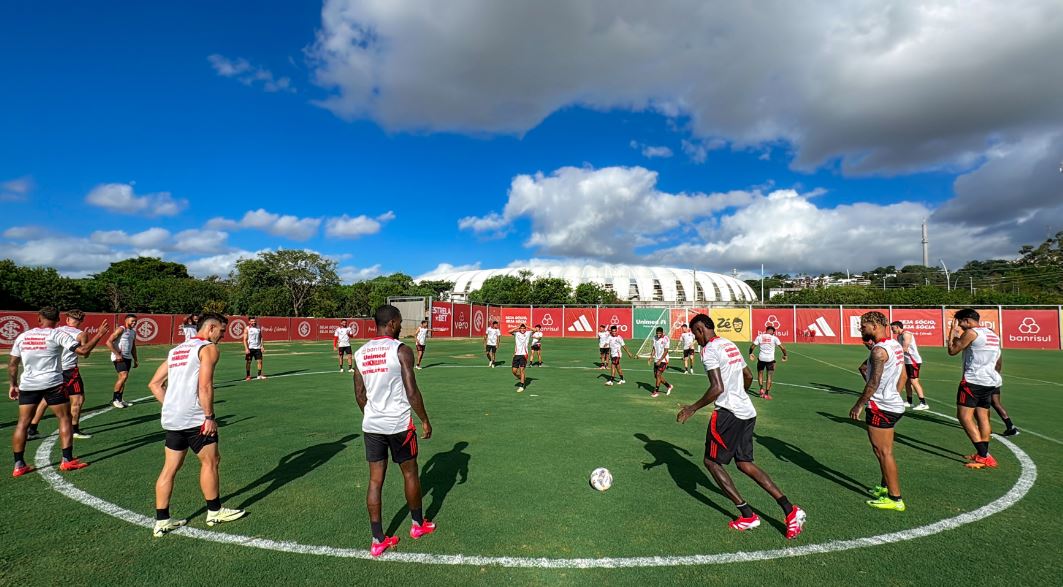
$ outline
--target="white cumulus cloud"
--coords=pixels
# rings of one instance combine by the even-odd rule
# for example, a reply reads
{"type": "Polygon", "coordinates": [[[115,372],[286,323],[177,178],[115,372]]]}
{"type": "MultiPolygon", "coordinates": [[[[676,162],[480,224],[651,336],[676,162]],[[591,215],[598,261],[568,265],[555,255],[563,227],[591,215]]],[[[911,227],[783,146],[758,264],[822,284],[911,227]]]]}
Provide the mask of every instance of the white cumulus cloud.
{"type": "Polygon", "coordinates": [[[383,224],[394,219],[395,215],[391,210],[374,218],[369,217],[363,214],[355,217],[350,217],[345,214],[340,217],[329,219],[326,223],[325,234],[330,237],[339,238],[355,238],[378,233],[383,224]]]}
{"type": "Polygon", "coordinates": [[[134,192],[133,186],[129,184],[109,183],[97,185],[87,194],[86,199],[88,203],[116,213],[134,215],[142,215],[151,217],[176,215],[188,206],[188,201],[184,199],[176,199],[168,192],[149,193],[138,197],[134,192]]]}
{"type": "Polygon", "coordinates": [[[12,202],[23,201],[27,199],[28,195],[33,189],[35,184],[30,176],[26,176],[1,182],[0,183],[0,202],[12,202]]]}
{"type": "Polygon", "coordinates": [[[285,76],[277,77],[268,69],[253,65],[248,60],[241,58],[232,59],[219,54],[210,54],[207,59],[218,75],[222,77],[233,78],[247,86],[259,85],[265,92],[296,92],[290,78],[285,76]]]}
{"type": "Polygon", "coordinates": [[[299,241],[306,240],[314,236],[317,232],[322,221],[320,218],[302,218],[292,215],[283,215],[269,212],[262,208],[246,212],[242,218],[238,221],[222,218],[213,218],[206,223],[206,228],[214,230],[251,229],[260,230],[276,236],[280,236],[299,241]]]}

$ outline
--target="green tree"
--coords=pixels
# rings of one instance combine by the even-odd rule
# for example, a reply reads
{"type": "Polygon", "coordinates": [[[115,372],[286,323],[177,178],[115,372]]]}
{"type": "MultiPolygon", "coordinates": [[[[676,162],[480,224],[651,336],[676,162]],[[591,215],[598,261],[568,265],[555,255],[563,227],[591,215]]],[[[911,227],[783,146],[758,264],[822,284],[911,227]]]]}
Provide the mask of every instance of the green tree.
{"type": "Polygon", "coordinates": [[[558,305],[571,303],[573,291],[568,281],[561,278],[544,277],[534,280],[531,285],[530,297],[528,303],[535,305],[558,305]]]}
{"type": "Polygon", "coordinates": [[[242,259],[237,262],[234,277],[234,300],[236,308],[247,313],[298,316],[302,316],[316,291],[321,288],[330,288],[339,284],[339,278],[336,272],[336,262],[309,251],[290,249],[281,249],[274,252],[266,252],[253,259],[242,259]]]}
{"type": "Polygon", "coordinates": [[[586,282],[576,286],[573,293],[573,303],[578,304],[586,305],[615,304],[619,303],[619,299],[614,291],[606,289],[596,283],[586,282]]]}

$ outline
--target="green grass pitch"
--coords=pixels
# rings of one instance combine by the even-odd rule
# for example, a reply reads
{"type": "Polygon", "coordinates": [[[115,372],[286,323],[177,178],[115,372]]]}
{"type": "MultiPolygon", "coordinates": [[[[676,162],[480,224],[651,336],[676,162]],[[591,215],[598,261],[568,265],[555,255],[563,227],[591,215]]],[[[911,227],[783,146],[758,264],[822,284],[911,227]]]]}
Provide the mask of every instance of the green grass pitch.
{"type": "MultiPolygon", "coordinates": [[[[862,425],[846,419],[861,381],[854,369],[867,353],[857,346],[791,345],[791,361],[779,364],[773,402],[759,400],[754,457],[791,499],[809,513],[805,532],[794,542],[783,539],[779,506],[732,467],[739,488],[767,523],[746,534],[727,529],[735,507],[717,491],[701,463],[708,407],[682,426],[674,422],[678,404],[691,402],[706,390],[706,376],[668,372],[676,391],[670,396],[648,397],[652,376],[646,362],[626,360],[627,385],[607,387],[597,368],[596,341],[547,340],[545,367],[530,367],[528,390],[518,395],[508,368],[509,341],[503,341],[498,368],[488,369],[478,340],[432,341],[422,370],[417,372],[434,428],[434,437],[419,444],[426,513],[440,525],[436,535],[411,541],[399,470],[392,464],[384,493],[384,525],[403,536],[394,553],[558,559],[675,556],[764,551],[900,533],[975,510],[1009,493],[1022,473],[1019,460],[998,441],[991,446],[1001,468],[972,472],[961,465],[972,447],[953,420],[928,412],[910,412],[899,424],[896,450],[907,512],[869,510],[863,492],[880,476],[862,425]],[[589,472],[602,465],[613,471],[614,487],[602,494],[588,487],[589,472]]],[[[1037,481],[1020,502],[992,516],[930,536],[845,551],[743,563],[631,568],[508,568],[488,564],[451,566],[279,552],[173,534],[155,540],[148,529],[114,517],[56,492],[41,473],[0,480],[0,585],[74,585],[471,584],[834,584],[909,585],[977,583],[1059,584],[1063,496],[1063,433],[1058,424],[1063,407],[1063,362],[1058,352],[1006,350],[1003,402],[1024,434],[1012,439],[1036,464],[1037,481]]],[[[351,376],[339,373],[329,344],[266,344],[266,381],[244,382],[241,349],[225,343],[217,378],[217,411],[221,425],[221,492],[227,506],[248,508],[248,518],[207,530],[194,457],[190,455],[176,485],[171,510],[200,530],[310,545],[363,550],[371,538],[364,504],[367,470],[351,376]]],[[[95,438],[75,442],[75,453],[92,466],[61,476],[82,491],[144,516],[153,516],[153,485],[163,459],[158,405],[152,400],[89,418],[82,427],[95,438]]],[[[933,412],[952,416],[960,364],[941,349],[924,349],[923,381],[933,412]]],[[[108,407],[114,371],[99,350],[83,366],[89,412],[108,407]]],[[[132,373],[126,399],[150,397],[146,384],[166,349],[143,347],[141,367],[132,373]]],[[[10,401],[0,421],[4,443],[9,439],[17,408],[10,401]]],[[[31,461],[42,439],[29,442],[26,455],[31,461]]],[[[50,416],[40,425],[43,435],[55,430],[50,416]]],[[[994,431],[1004,429],[994,413],[994,431]]]]}

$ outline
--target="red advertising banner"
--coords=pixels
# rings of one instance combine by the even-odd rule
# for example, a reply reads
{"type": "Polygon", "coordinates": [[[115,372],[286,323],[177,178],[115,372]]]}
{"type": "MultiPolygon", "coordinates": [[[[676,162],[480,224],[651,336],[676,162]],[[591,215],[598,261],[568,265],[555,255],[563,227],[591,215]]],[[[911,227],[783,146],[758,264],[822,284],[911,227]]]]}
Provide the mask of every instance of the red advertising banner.
{"type": "Polygon", "coordinates": [[[306,341],[315,339],[316,331],[316,319],[310,318],[290,318],[290,328],[291,340],[296,341],[306,341]]]}
{"type": "Polygon", "coordinates": [[[559,307],[551,308],[546,308],[534,307],[532,314],[532,325],[541,324],[544,336],[558,337],[562,337],[564,322],[563,309],[559,307]]]}
{"type": "Polygon", "coordinates": [[[674,339],[678,337],[681,332],[681,328],[683,325],[688,323],[688,320],[698,313],[696,310],[691,312],[689,316],[686,309],[671,309],[670,314],[669,331],[665,333],[669,338],[674,339]]]}
{"type": "Polygon", "coordinates": [[[349,325],[352,330],[352,338],[359,339],[368,339],[376,337],[378,333],[374,319],[360,318],[356,319],[349,319],[349,325]]]}
{"type": "Polygon", "coordinates": [[[598,318],[599,324],[604,324],[608,329],[616,325],[618,334],[626,339],[630,339],[632,335],[633,314],[631,307],[600,307],[598,310],[598,318]]]}
{"type": "Polygon", "coordinates": [[[314,320],[314,338],[318,340],[333,340],[335,329],[339,326],[340,318],[319,318],[314,320]]]}
{"type": "Polygon", "coordinates": [[[580,307],[576,308],[564,308],[564,332],[563,336],[567,337],[586,338],[592,338],[597,336],[598,328],[596,321],[596,312],[594,307],[580,307]]]}
{"type": "Polygon", "coordinates": [[[795,340],[794,316],[792,308],[776,308],[772,309],[752,309],[752,327],[753,338],[760,334],[764,333],[767,327],[772,325],[776,330],[775,334],[782,342],[790,342],[795,340]]]}
{"type": "Polygon", "coordinates": [[[524,307],[525,308],[516,307],[512,308],[500,308],[500,325],[503,335],[508,335],[510,331],[517,329],[521,323],[527,325],[531,329],[531,315],[530,308],[524,307]]]}
{"type": "Polygon", "coordinates": [[[471,308],[471,336],[476,337],[481,337],[486,334],[486,330],[490,323],[488,318],[487,309],[485,306],[473,305],[471,308]]]}
{"type": "Polygon", "coordinates": [[[484,328],[486,333],[487,327],[495,322],[499,322],[499,329],[504,331],[504,325],[502,319],[502,308],[497,306],[487,306],[486,309],[487,317],[487,321],[484,328]]]}
{"type": "Polygon", "coordinates": [[[433,301],[431,309],[431,337],[452,337],[452,332],[453,304],[449,302],[439,302],[433,301]]]}
{"type": "Polygon", "coordinates": [[[889,309],[879,309],[853,308],[845,307],[843,310],[843,329],[842,342],[845,344],[862,344],[862,337],[860,329],[860,317],[865,313],[871,311],[877,311],[882,313],[886,318],[888,323],[890,314],[889,309]]]}
{"type": "Polygon", "coordinates": [[[1051,349],[1060,349],[1060,322],[1057,310],[1009,309],[1004,309],[1002,318],[1003,344],[1004,348],[1051,349]]]}
{"type": "MultiPolygon", "coordinates": [[[[169,314],[137,314],[137,323],[134,328],[136,335],[136,341],[137,345],[160,344],[171,344],[174,325],[174,316],[169,314]]],[[[124,324],[125,314],[115,314],[114,319],[116,325],[124,324]]],[[[184,341],[183,336],[177,340],[184,341]]]]}
{"type": "Polygon", "coordinates": [[[458,337],[467,337],[471,336],[472,318],[471,306],[467,304],[453,303],[453,336],[458,337]]]}
{"type": "MultiPolygon", "coordinates": [[[[999,335],[1001,334],[999,311],[995,308],[975,308],[980,317],[979,324],[983,327],[990,328],[999,335]]],[[[945,328],[943,332],[943,340],[942,344],[944,345],[945,339],[950,335],[953,324],[954,313],[960,309],[954,308],[945,310],[945,328]]]]}
{"type": "Polygon", "coordinates": [[[942,346],[945,334],[943,328],[942,313],[941,309],[924,309],[894,308],[892,317],[892,321],[899,321],[903,323],[906,330],[912,333],[918,345],[922,347],[937,346],[942,346]]]}
{"type": "Polygon", "coordinates": [[[258,317],[257,321],[262,332],[262,337],[263,341],[286,341],[290,340],[290,325],[291,319],[286,317],[258,317]]]}
{"type": "Polygon", "coordinates": [[[832,343],[838,343],[841,338],[841,326],[839,320],[839,311],[837,307],[831,308],[798,308],[796,312],[796,322],[797,342],[832,343]]]}
{"type": "Polygon", "coordinates": [[[38,316],[36,312],[0,312],[0,346],[8,347],[12,346],[16,338],[22,333],[38,326],[38,316]]]}

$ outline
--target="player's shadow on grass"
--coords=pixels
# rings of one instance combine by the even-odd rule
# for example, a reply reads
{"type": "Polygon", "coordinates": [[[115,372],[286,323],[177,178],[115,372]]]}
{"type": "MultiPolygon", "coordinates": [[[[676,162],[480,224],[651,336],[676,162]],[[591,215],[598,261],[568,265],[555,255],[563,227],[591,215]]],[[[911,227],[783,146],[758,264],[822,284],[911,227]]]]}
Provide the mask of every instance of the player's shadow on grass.
{"type": "Polygon", "coordinates": [[[225,497],[224,501],[229,502],[242,495],[255,492],[246,498],[238,507],[244,509],[263,499],[288,484],[304,476],[313,470],[325,464],[347,447],[347,443],[356,439],[359,434],[351,434],[334,441],[313,445],[293,452],[281,458],[275,468],[239,490],[225,497]]]}
{"type": "Polygon", "coordinates": [[[662,440],[655,440],[642,433],[637,433],[633,436],[644,443],[644,448],[655,460],[651,463],[643,463],[643,470],[649,470],[661,465],[665,465],[676,486],[700,502],[713,508],[729,517],[733,517],[732,513],[715,502],[698,490],[700,486],[727,499],[709,478],[704,470],[696,463],[683,456],[694,457],[691,453],[684,448],[662,440]]]}
{"type": "MultiPolygon", "coordinates": [[[[422,496],[422,506],[430,495],[431,503],[423,510],[425,519],[435,520],[441,510],[447,496],[456,485],[465,483],[468,478],[471,455],[463,451],[470,445],[465,441],[456,442],[451,450],[434,454],[423,466],[420,473],[422,496]]],[[[409,513],[409,507],[404,503],[392,518],[386,533],[392,536],[409,513]]]]}
{"type": "MultiPolygon", "coordinates": [[[[966,463],[966,461],[961,453],[900,433],[895,430],[894,435],[895,442],[905,446],[937,457],[962,463],[966,463]]],[[[843,417],[823,412],[817,412],[818,414],[835,422],[849,424],[863,429],[867,427],[862,422],[858,422],[847,417],[843,417]]]]}
{"type": "MultiPolygon", "coordinates": [[[[839,394],[846,394],[858,396],[861,394],[861,391],[845,388],[830,384],[813,382],[811,385],[822,388],[830,393],[839,394]]],[[[854,376],[860,376],[854,369],[854,376]]]]}
{"type": "Polygon", "coordinates": [[[85,430],[94,434],[102,432],[109,432],[119,429],[157,421],[161,418],[157,412],[156,414],[147,414],[124,419],[113,422],[104,423],[96,426],[91,425],[91,423],[85,425],[85,430]]]}
{"type": "Polygon", "coordinates": [[[426,369],[445,364],[445,363],[441,361],[439,362],[432,363],[422,366],[422,369],[426,369]]]}
{"type": "MultiPolygon", "coordinates": [[[[91,456],[91,462],[98,462],[137,450],[146,446],[161,444],[167,434],[164,430],[160,430],[132,438],[123,444],[79,455],[88,461],[91,456]]],[[[230,421],[228,416],[223,416],[218,419],[219,428],[254,418],[254,416],[249,416],[230,421]]],[[[157,414],[150,419],[158,419],[157,414]]],[[[93,433],[98,432],[94,428],[93,433]]]]}
{"type": "Polygon", "coordinates": [[[296,370],[291,370],[278,372],[269,374],[268,377],[277,377],[296,374],[308,371],[308,369],[294,369],[296,370]]]}
{"type": "Polygon", "coordinates": [[[778,459],[787,462],[792,463],[822,478],[860,495],[866,495],[867,487],[847,475],[821,463],[816,458],[795,445],[773,437],[754,434],[755,439],[778,459]]]}

